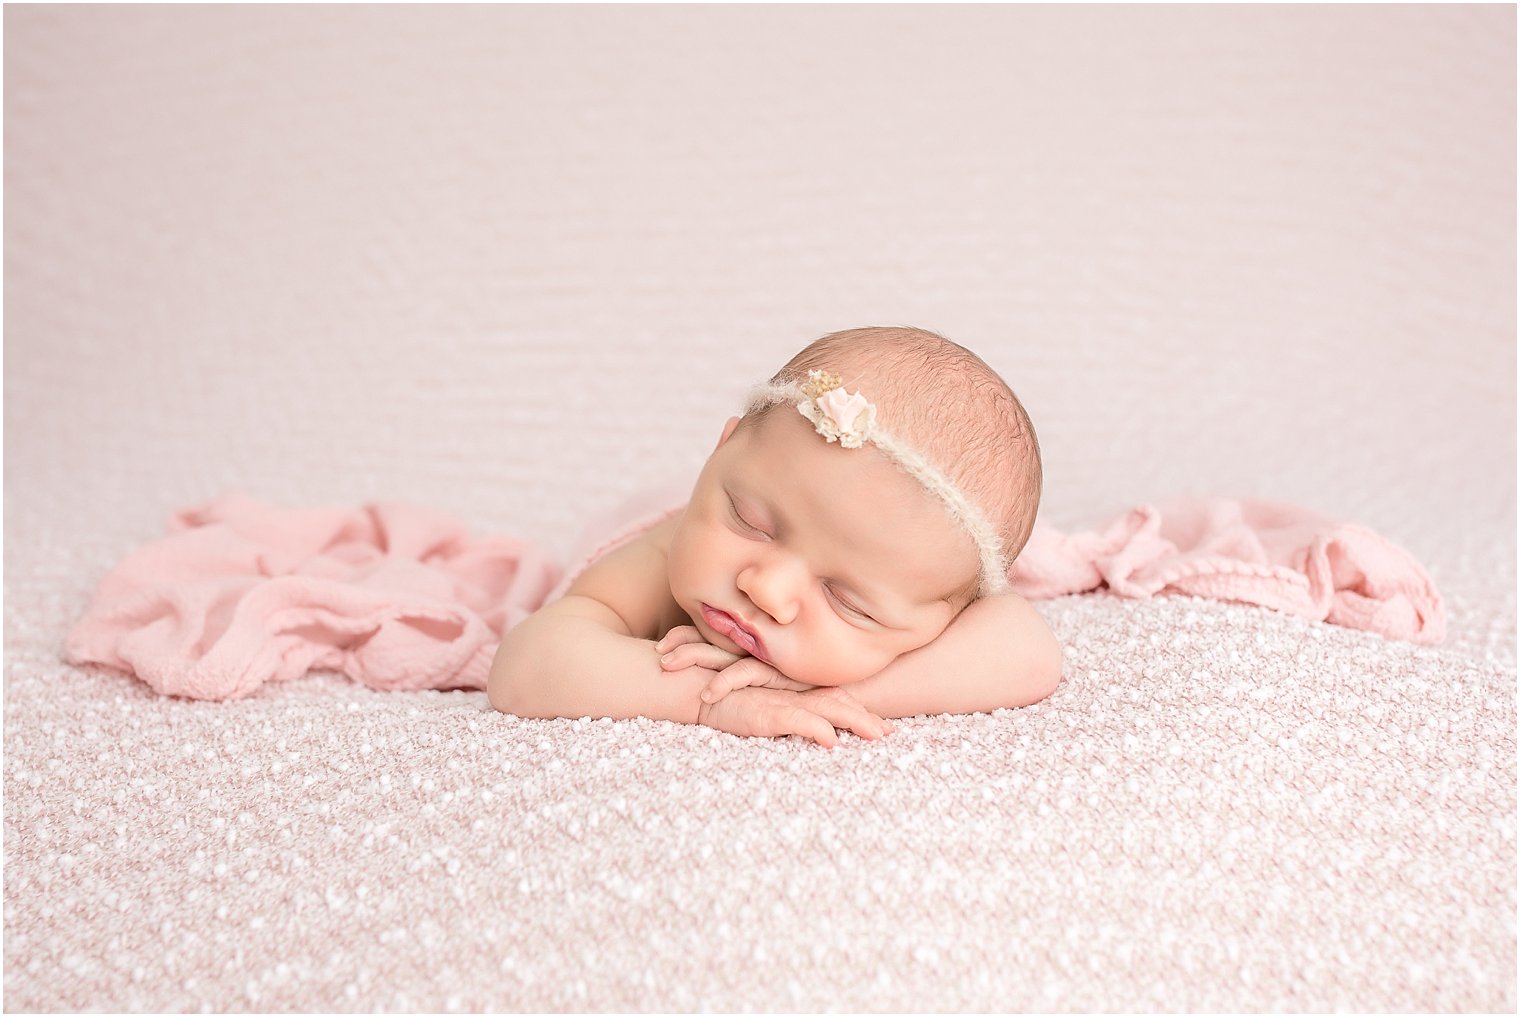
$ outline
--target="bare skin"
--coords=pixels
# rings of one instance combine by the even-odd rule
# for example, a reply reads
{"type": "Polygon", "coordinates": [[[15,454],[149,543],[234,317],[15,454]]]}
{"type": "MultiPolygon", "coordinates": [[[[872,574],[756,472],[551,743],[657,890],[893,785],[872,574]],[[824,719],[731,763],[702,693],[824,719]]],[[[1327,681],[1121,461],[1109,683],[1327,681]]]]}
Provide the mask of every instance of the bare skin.
{"type": "Polygon", "coordinates": [[[935,499],[872,448],[848,450],[824,442],[799,415],[777,414],[738,432],[730,419],[683,512],[595,563],[557,600],[509,632],[498,651],[489,682],[490,701],[499,710],[532,717],[646,717],[701,724],[745,736],[799,735],[833,747],[839,728],[872,740],[891,732],[890,718],[924,714],[981,712],[1030,704],[1050,695],[1060,679],[1061,650],[1038,612],[1014,593],[965,602],[979,566],[974,546],[935,499]]]}

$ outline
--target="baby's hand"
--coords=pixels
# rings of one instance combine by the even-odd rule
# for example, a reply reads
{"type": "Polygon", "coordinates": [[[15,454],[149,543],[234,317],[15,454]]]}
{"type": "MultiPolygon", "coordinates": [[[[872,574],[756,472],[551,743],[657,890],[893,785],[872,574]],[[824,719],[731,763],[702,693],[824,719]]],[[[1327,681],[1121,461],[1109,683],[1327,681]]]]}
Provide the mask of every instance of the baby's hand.
{"type": "Polygon", "coordinates": [[[787,677],[773,667],[753,657],[734,654],[707,643],[694,626],[683,626],[671,630],[654,648],[662,653],[661,666],[665,672],[675,672],[695,667],[717,672],[700,695],[704,703],[716,703],[735,690],[746,687],[759,687],[792,691],[805,691],[814,687],[787,677]]]}
{"type": "Polygon", "coordinates": [[[699,712],[699,723],[740,736],[765,737],[796,735],[810,739],[830,749],[839,743],[836,728],[849,730],[863,738],[874,740],[892,732],[891,722],[868,711],[843,689],[820,687],[801,692],[759,687],[739,688],[720,702],[704,703],[699,712]]]}
{"type": "Polygon", "coordinates": [[[707,643],[698,629],[693,626],[680,626],[669,631],[655,646],[656,652],[663,654],[661,661],[662,669],[669,672],[680,671],[693,666],[719,671],[744,658],[707,643]]]}

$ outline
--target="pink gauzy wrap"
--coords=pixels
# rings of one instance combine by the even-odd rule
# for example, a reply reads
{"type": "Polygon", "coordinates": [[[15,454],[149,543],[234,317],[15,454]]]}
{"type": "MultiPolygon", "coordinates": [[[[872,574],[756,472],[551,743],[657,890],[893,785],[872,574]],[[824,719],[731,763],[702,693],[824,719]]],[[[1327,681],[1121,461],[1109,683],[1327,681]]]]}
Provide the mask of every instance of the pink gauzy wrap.
{"type": "Polygon", "coordinates": [[[1260,500],[1188,497],[1132,508],[1094,531],[1065,534],[1039,523],[1009,573],[1014,590],[1029,599],[1043,599],[1105,587],[1122,597],[1145,598],[1171,593],[1253,604],[1419,644],[1437,644],[1445,637],[1444,603],[1429,576],[1410,554],[1366,527],[1340,522],[1298,506],[1260,500]]]}
{"type": "Polygon", "coordinates": [[[282,508],[231,493],[203,506],[181,509],[170,518],[170,535],[130,554],[102,580],[84,617],[67,636],[65,658],[73,664],[94,663],[133,673],[159,693],[205,700],[245,697],[266,682],[300,677],[312,669],[335,670],[376,689],[484,688],[501,634],[540,606],[560,575],[556,563],[520,539],[472,538],[462,524],[440,513],[399,504],[378,503],[357,507],[282,508]]]}
{"type": "MultiPolygon", "coordinates": [[[[160,693],[208,700],[247,696],[266,682],[298,677],[312,669],[335,670],[377,689],[484,688],[501,634],[564,590],[591,562],[679,511],[683,500],[664,490],[640,495],[589,527],[576,561],[565,574],[531,544],[506,538],[472,538],[460,523],[440,513],[388,502],[352,508],[280,508],[235,494],[172,515],[169,536],[133,552],[102,580],[84,617],[66,638],[65,658],[132,672],[160,693]]],[[[1218,498],[1187,498],[1129,509],[1095,531],[1063,533],[1040,523],[1009,574],[1014,590],[1032,601],[1100,589],[1135,599],[1174,593],[1248,603],[1423,644],[1437,644],[1446,633],[1443,603],[1428,575],[1408,553],[1368,529],[1283,503],[1218,498]]]]}

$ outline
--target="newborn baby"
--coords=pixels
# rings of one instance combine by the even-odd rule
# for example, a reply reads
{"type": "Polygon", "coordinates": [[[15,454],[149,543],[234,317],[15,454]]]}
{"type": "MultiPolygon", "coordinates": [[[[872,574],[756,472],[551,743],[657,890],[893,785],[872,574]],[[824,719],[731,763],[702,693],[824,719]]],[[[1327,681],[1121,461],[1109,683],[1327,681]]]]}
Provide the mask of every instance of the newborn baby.
{"type": "Polygon", "coordinates": [[[1037,439],[1024,409],[1002,379],[973,353],[933,333],[907,328],[863,328],[828,335],[807,346],[752,395],[744,415],[728,420],[684,510],[592,564],[554,601],[508,632],[494,659],[487,691],[495,709],[527,717],[644,717],[702,724],[743,736],[799,735],[833,747],[839,728],[873,739],[892,731],[889,718],[1023,706],[1049,696],[1060,680],[1061,650],[1040,615],[1008,589],[1007,571],[1034,527],[1042,476],[1037,439]]]}

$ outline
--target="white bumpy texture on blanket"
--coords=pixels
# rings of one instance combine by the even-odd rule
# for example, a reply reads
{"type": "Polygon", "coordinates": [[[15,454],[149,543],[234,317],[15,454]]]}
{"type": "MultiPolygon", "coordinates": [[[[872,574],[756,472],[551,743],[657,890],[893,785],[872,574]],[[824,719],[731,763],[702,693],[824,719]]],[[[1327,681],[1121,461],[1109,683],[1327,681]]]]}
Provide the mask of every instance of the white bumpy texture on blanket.
{"type": "Polygon", "coordinates": [[[1514,8],[1472,8],[42,8],[6,8],[4,979],[7,1010],[925,1009],[1514,1010],[1515,992],[1514,8]],[[696,468],[745,390],[818,332],[873,323],[921,323],[968,343],[1004,373],[1032,410],[1047,457],[1045,520],[1071,529],[1156,497],[1210,494],[1294,501],[1377,530],[1418,557],[1447,599],[1450,637],[1430,649],[1229,603],[1078,596],[1039,604],[1066,648],[1065,683],[1047,702],[1021,711],[904,720],[889,739],[825,749],[648,721],[526,721],[491,713],[482,693],[378,693],[327,675],[280,684],[231,704],[162,700],[128,677],[61,664],[62,638],[111,564],[160,533],[169,511],[235,489],[289,505],[405,499],[568,554],[581,523],[627,493],[696,468]]]}

